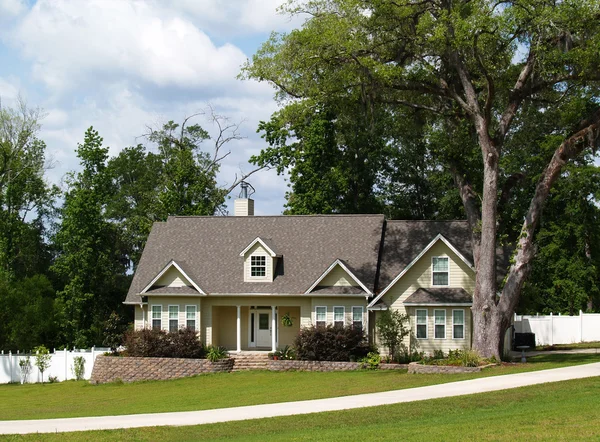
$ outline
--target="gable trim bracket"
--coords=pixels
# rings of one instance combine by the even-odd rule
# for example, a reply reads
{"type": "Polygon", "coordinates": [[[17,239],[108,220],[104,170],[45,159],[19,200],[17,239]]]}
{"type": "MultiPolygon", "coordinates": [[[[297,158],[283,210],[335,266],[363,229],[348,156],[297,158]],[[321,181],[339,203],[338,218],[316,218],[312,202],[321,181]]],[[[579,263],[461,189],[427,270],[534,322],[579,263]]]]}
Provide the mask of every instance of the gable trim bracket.
{"type": "Polygon", "coordinates": [[[306,290],[304,294],[308,294],[314,290],[323,279],[338,265],[369,295],[366,298],[373,296],[373,293],[358,279],[340,259],[336,259],[322,275],[306,290]]]}
{"type": "Polygon", "coordinates": [[[419,261],[428,250],[432,248],[434,244],[441,240],[443,242],[470,268],[474,270],[473,264],[458,251],[444,236],[440,233],[405,267],[400,274],[396,276],[388,286],[376,297],[373,300],[366,308],[370,311],[375,305],[397,282],[401,278],[419,261]]]}
{"type": "Polygon", "coordinates": [[[200,294],[205,295],[206,294],[180,266],[173,260],[171,260],[158,274],[139,294],[141,295],[147,292],[165,272],[173,266],[185,277],[200,294]]]}
{"type": "Polygon", "coordinates": [[[277,255],[260,237],[256,237],[242,252],[240,252],[239,256],[245,256],[246,254],[257,242],[260,243],[263,248],[268,252],[271,257],[276,257],[277,255]]]}

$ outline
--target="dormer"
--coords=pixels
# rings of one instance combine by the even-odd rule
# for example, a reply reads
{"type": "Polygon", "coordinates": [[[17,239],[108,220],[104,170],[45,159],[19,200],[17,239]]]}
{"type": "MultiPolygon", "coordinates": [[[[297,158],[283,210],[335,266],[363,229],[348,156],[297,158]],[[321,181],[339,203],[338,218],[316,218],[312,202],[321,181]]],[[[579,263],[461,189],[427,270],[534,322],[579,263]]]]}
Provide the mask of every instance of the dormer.
{"type": "Polygon", "coordinates": [[[257,237],[239,255],[244,258],[244,281],[249,282],[271,282],[273,281],[278,257],[270,240],[257,237]]]}

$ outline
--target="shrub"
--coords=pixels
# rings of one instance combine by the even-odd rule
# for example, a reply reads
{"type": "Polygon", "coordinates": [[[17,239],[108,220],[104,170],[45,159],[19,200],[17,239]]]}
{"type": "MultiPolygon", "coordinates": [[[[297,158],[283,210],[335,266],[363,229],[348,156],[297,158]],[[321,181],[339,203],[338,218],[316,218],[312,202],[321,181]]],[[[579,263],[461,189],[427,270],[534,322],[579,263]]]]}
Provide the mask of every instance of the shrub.
{"type": "Polygon", "coordinates": [[[445,357],[443,350],[434,350],[433,353],[433,359],[444,359],[445,357]]]}
{"type": "Polygon", "coordinates": [[[373,349],[368,343],[363,332],[362,328],[350,326],[343,327],[330,325],[323,327],[312,326],[301,329],[295,340],[295,346],[297,358],[301,360],[336,361],[348,361],[352,359],[357,360],[366,356],[373,349]]]}
{"type": "Polygon", "coordinates": [[[361,364],[361,368],[372,369],[377,369],[379,366],[381,362],[381,356],[376,352],[369,352],[366,357],[360,359],[359,361],[362,365],[361,364]]]}
{"type": "Polygon", "coordinates": [[[292,347],[288,345],[286,345],[286,346],[275,352],[273,355],[278,357],[279,359],[284,360],[292,360],[296,359],[295,349],[292,347]]]}
{"type": "Polygon", "coordinates": [[[78,381],[83,379],[84,378],[85,368],[85,358],[82,356],[76,356],[78,357],[74,357],[73,361],[72,372],[75,377],[78,381]]]}
{"type": "Polygon", "coordinates": [[[48,379],[49,383],[56,383],[60,382],[57,376],[49,376],[48,379]]]}
{"type": "Polygon", "coordinates": [[[228,357],[228,351],[224,347],[216,346],[209,346],[206,355],[206,359],[212,362],[216,362],[222,359],[224,359],[228,357]]]}
{"type": "Polygon", "coordinates": [[[167,332],[163,330],[151,329],[131,330],[125,334],[125,344],[127,349],[125,353],[127,356],[148,357],[201,358],[204,356],[204,348],[197,335],[193,329],[186,328],[181,329],[176,332],[167,332]]]}
{"type": "Polygon", "coordinates": [[[43,375],[46,370],[50,367],[52,356],[49,351],[45,346],[42,345],[34,348],[34,352],[36,353],[35,358],[35,364],[39,371],[41,375],[42,382],[43,384],[43,375]]]}
{"type": "Polygon", "coordinates": [[[400,350],[400,347],[404,338],[409,334],[410,329],[404,325],[409,321],[408,315],[402,314],[396,310],[384,310],[381,313],[376,322],[377,331],[383,345],[387,347],[392,358],[394,359],[398,350],[400,350]]]}
{"type": "Polygon", "coordinates": [[[32,367],[30,358],[31,357],[27,356],[24,358],[20,358],[18,364],[19,364],[21,380],[21,384],[27,383],[32,367]]]}
{"type": "Polygon", "coordinates": [[[414,349],[411,352],[406,346],[401,346],[401,347],[394,359],[393,358],[394,362],[402,364],[407,364],[411,362],[415,362],[423,360],[424,356],[424,352],[419,352],[414,349]]]}

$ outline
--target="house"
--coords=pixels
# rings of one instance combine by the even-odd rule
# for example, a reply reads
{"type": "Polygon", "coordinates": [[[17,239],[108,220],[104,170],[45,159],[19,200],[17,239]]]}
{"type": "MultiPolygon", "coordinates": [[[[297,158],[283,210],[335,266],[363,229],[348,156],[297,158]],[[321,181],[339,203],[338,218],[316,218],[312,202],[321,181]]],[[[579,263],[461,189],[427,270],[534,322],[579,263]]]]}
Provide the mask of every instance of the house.
{"type": "Polygon", "coordinates": [[[236,217],[169,217],[167,221],[154,224],[125,301],[135,309],[135,329],[151,327],[172,331],[187,326],[198,330],[205,345],[221,345],[233,351],[256,350],[274,350],[293,342],[300,328],[314,324],[343,324],[363,327],[372,341],[376,342],[375,320],[382,310],[393,309],[410,314],[411,344],[426,352],[471,347],[471,307],[475,276],[473,268],[469,229],[465,221],[403,221],[387,220],[380,215],[253,216],[253,200],[245,198],[235,201],[236,217]]]}

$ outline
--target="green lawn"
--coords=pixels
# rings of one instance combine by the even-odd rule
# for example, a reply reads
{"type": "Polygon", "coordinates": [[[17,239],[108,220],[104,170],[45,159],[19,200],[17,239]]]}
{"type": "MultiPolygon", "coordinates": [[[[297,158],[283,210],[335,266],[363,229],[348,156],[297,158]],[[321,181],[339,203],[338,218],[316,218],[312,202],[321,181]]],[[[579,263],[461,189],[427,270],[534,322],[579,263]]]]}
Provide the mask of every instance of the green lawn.
{"type": "Polygon", "coordinates": [[[160,381],[120,384],[91,385],[86,382],[72,381],[54,384],[0,385],[0,416],[3,420],[112,415],[197,410],[332,397],[415,387],[487,376],[491,376],[600,361],[600,354],[555,354],[528,358],[529,363],[489,368],[479,373],[455,375],[410,375],[405,372],[385,371],[365,371],[321,373],[299,372],[280,373],[263,371],[214,374],[170,381],[160,381]]]}
{"type": "Polygon", "coordinates": [[[561,350],[584,349],[598,349],[600,353],[600,342],[596,341],[594,342],[586,342],[570,344],[558,344],[550,346],[550,345],[536,347],[535,350],[561,350]]]}
{"type": "Polygon", "coordinates": [[[242,440],[247,441],[281,440],[292,441],[317,440],[348,441],[364,440],[459,441],[568,440],[600,440],[600,427],[598,423],[600,400],[600,377],[547,384],[482,394],[344,411],[186,427],[154,427],[137,429],[42,435],[10,436],[6,440],[23,441],[37,440],[66,442],[73,441],[156,441],[242,440]]]}

